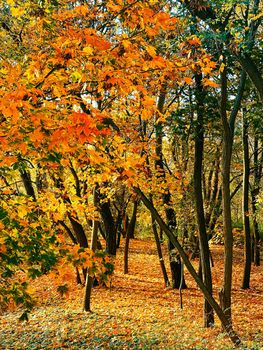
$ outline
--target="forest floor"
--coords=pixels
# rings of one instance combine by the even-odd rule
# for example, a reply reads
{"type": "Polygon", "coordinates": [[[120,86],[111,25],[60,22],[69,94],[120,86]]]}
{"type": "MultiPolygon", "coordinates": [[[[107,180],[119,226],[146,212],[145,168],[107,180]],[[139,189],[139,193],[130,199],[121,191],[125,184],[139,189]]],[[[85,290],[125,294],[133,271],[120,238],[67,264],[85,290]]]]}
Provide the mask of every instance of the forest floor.
{"type": "MultiPolygon", "coordinates": [[[[92,292],[92,313],[82,313],[83,287],[79,287],[72,282],[70,293],[65,298],[58,295],[48,276],[44,276],[34,282],[34,288],[37,293],[39,302],[30,315],[29,321],[18,322],[18,317],[22,313],[17,310],[6,312],[0,316],[0,349],[97,349],[189,349],[196,350],[211,349],[216,350],[233,349],[229,339],[221,330],[220,324],[217,318],[214,329],[203,329],[202,308],[203,300],[202,295],[192,278],[186,273],[186,282],[189,289],[183,290],[183,309],[180,309],[179,291],[164,288],[154,242],[147,240],[130,240],[129,274],[123,275],[123,248],[118,252],[111,290],[105,287],[95,287],[92,292]]],[[[233,295],[233,313],[234,327],[246,345],[246,349],[263,349],[263,280],[262,267],[252,267],[251,280],[251,289],[247,290],[240,289],[243,269],[243,254],[241,249],[235,247],[234,256],[233,295]]],[[[214,263],[213,271],[214,291],[216,298],[222,282],[223,268],[223,246],[211,246],[214,263]]],[[[195,267],[199,263],[194,261],[195,267]]]]}

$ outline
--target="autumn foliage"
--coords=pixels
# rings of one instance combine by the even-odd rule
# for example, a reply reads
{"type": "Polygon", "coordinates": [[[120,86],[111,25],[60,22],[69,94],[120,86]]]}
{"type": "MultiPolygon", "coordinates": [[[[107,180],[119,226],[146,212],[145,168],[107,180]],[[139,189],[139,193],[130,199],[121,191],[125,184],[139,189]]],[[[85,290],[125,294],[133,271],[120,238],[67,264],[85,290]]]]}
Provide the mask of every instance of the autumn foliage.
{"type": "MultiPolygon", "coordinates": [[[[9,0],[0,2],[0,42],[2,46],[0,60],[0,306],[3,311],[16,305],[22,308],[22,319],[26,319],[38,296],[31,286],[36,286],[38,279],[52,285],[62,296],[79,293],[73,286],[76,272],[78,282],[84,284],[88,275],[101,285],[110,287],[117,247],[125,240],[128,253],[130,235],[125,228],[132,211],[132,204],[136,203],[137,217],[142,231],[147,231],[156,219],[143,209],[137,189],[141,189],[165,221],[168,208],[175,210],[179,224],[167,226],[176,228],[176,236],[190,258],[199,254],[198,242],[199,234],[194,217],[192,172],[195,154],[191,151],[196,136],[196,116],[202,109],[205,118],[204,127],[210,141],[204,146],[210,148],[214,158],[207,153],[204,161],[210,172],[211,176],[204,171],[203,182],[210,189],[204,194],[207,225],[211,223],[214,214],[220,217],[220,206],[217,213],[217,200],[222,201],[221,183],[216,185],[212,194],[212,177],[218,183],[221,140],[218,113],[215,108],[221,86],[219,76],[226,72],[226,62],[223,55],[208,49],[205,35],[200,35],[202,23],[190,22],[180,14],[180,7],[169,1],[110,0],[106,1],[9,0]],[[207,108],[198,106],[198,78],[207,108]],[[98,232],[93,243],[95,221],[98,232]]],[[[210,11],[210,7],[192,2],[190,11],[210,11]]],[[[231,47],[236,54],[239,49],[239,43],[234,41],[231,47]]],[[[215,226],[206,233],[212,236],[215,226]]],[[[261,18],[254,14],[253,23],[261,18]]],[[[111,297],[103,290],[103,298],[111,297]]],[[[239,16],[238,12],[232,12],[230,16],[239,16]]],[[[234,83],[231,94],[235,94],[234,83]]],[[[116,308],[121,305],[117,299],[116,308]]],[[[120,288],[127,288],[120,283],[120,288]]]]}

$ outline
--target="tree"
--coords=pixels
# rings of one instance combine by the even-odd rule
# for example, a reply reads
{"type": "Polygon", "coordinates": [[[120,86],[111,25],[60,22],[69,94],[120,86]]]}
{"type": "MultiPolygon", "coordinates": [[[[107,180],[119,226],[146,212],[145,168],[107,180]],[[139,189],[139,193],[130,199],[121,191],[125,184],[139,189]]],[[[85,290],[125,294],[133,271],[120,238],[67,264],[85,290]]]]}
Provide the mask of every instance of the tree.
{"type": "Polygon", "coordinates": [[[245,237],[244,252],[245,261],[242,288],[245,289],[249,288],[250,284],[251,260],[251,236],[250,231],[249,208],[249,175],[250,171],[249,158],[248,132],[248,122],[245,114],[246,112],[243,108],[243,136],[242,134],[243,140],[243,164],[244,168],[243,175],[243,217],[244,233],[245,237]]]}
{"type": "MultiPolygon", "coordinates": [[[[195,146],[194,179],[194,183],[195,203],[199,234],[200,256],[202,272],[202,277],[203,281],[212,296],[212,278],[210,264],[210,256],[208,242],[208,237],[206,231],[205,215],[204,211],[203,200],[202,179],[203,173],[203,158],[204,136],[204,106],[203,102],[204,98],[204,93],[202,83],[202,75],[197,73],[195,77],[196,87],[197,113],[197,118],[195,132],[195,146]]],[[[204,323],[205,327],[213,326],[214,322],[213,311],[212,307],[205,298],[204,313],[204,323]]]]}

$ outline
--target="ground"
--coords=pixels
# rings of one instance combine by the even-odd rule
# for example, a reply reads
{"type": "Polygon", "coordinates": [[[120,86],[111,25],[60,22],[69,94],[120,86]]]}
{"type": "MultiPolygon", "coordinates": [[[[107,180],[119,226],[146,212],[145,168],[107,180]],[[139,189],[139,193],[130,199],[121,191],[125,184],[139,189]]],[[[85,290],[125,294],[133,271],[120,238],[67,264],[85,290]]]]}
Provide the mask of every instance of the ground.
{"type": "MultiPolygon", "coordinates": [[[[82,312],[83,287],[76,286],[73,279],[69,295],[62,297],[58,295],[46,275],[34,283],[38,297],[38,304],[30,316],[29,321],[18,322],[18,318],[21,313],[19,310],[9,311],[0,316],[0,349],[79,349],[165,349],[220,350],[233,349],[229,339],[221,330],[220,323],[216,317],[216,326],[212,329],[204,329],[202,321],[202,308],[203,300],[202,295],[195,283],[186,271],[186,279],[188,289],[183,290],[183,309],[180,309],[179,291],[164,288],[154,241],[146,240],[131,240],[131,246],[128,275],[123,275],[123,249],[121,248],[116,260],[116,265],[111,288],[101,287],[94,288],[92,292],[92,313],[86,313],[82,312]]],[[[240,289],[243,267],[243,254],[241,249],[235,247],[234,258],[233,295],[233,313],[234,327],[244,342],[246,349],[263,350],[263,282],[262,267],[252,267],[251,284],[251,290],[244,290],[240,289]]],[[[214,263],[213,272],[213,279],[215,284],[214,293],[216,297],[222,282],[223,260],[223,246],[211,246],[214,263]]],[[[197,266],[197,261],[193,263],[197,266]]]]}

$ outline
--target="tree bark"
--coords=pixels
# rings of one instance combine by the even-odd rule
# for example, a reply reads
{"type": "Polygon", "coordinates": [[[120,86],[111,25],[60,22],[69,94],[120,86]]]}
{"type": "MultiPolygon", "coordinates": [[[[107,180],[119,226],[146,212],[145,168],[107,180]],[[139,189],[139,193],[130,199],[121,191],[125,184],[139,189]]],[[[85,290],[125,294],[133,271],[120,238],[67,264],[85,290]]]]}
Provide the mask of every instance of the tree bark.
{"type": "Polygon", "coordinates": [[[229,120],[227,117],[227,73],[225,68],[221,74],[221,106],[220,108],[223,131],[222,169],[222,192],[223,220],[224,242],[224,283],[219,293],[221,305],[230,323],[231,321],[231,299],[232,281],[233,259],[233,236],[232,229],[231,206],[230,181],[230,176],[232,152],[234,132],[235,120],[240,107],[241,102],[243,95],[246,78],[246,73],[242,70],[239,86],[234,104],[229,120]]]}
{"type": "MultiPolygon", "coordinates": [[[[195,74],[196,90],[197,114],[197,121],[195,131],[195,147],[194,170],[194,183],[195,205],[199,234],[200,257],[201,263],[202,277],[203,281],[212,296],[212,279],[210,263],[210,256],[209,252],[208,239],[206,231],[205,216],[204,212],[202,184],[203,166],[204,135],[203,127],[204,128],[203,122],[204,110],[204,93],[202,85],[202,74],[195,74]]],[[[214,325],[214,320],[213,309],[206,299],[204,301],[204,327],[210,327],[214,325]]],[[[211,188],[211,178],[210,180],[210,186],[211,188]]]]}
{"type": "Polygon", "coordinates": [[[77,240],[81,247],[87,248],[88,246],[88,242],[83,226],[74,218],[68,213],[68,217],[72,226],[74,232],[76,237],[77,237],[77,240]]]}
{"type": "MultiPolygon", "coordinates": [[[[257,219],[256,215],[257,195],[259,193],[260,181],[262,174],[262,160],[260,164],[259,163],[259,141],[257,135],[255,135],[254,138],[254,174],[253,187],[251,190],[251,204],[253,216],[253,234],[254,242],[253,246],[254,250],[253,252],[254,258],[254,262],[255,266],[260,266],[260,241],[259,228],[257,219]]],[[[263,151],[262,153],[262,159],[263,157],[263,151]]]]}
{"type": "Polygon", "coordinates": [[[243,142],[243,204],[243,223],[245,240],[244,243],[244,268],[242,286],[243,289],[248,289],[250,286],[251,260],[251,240],[250,231],[249,208],[249,175],[250,171],[249,158],[248,133],[248,122],[245,113],[245,109],[243,109],[243,136],[242,134],[243,142]]]}
{"type": "Polygon", "coordinates": [[[156,225],[156,222],[152,215],[151,217],[152,219],[152,228],[156,244],[159,261],[161,269],[163,275],[164,283],[165,287],[169,287],[170,285],[169,277],[168,276],[164,262],[161,246],[159,237],[156,225]]]}
{"type": "Polygon", "coordinates": [[[108,200],[105,202],[103,199],[100,205],[100,212],[103,220],[106,236],[106,250],[108,254],[116,256],[117,243],[116,240],[116,226],[112,214],[110,206],[110,201],[108,200]]]}
{"type": "Polygon", "coordinates": [[[25,189],[28,196],[32,197],[33,200],[36,201],[36,197],[35,192],[33,187],[32,182],[31,176],[29,171],[23,170],[21,170],[20,173],[25,189]]]}

